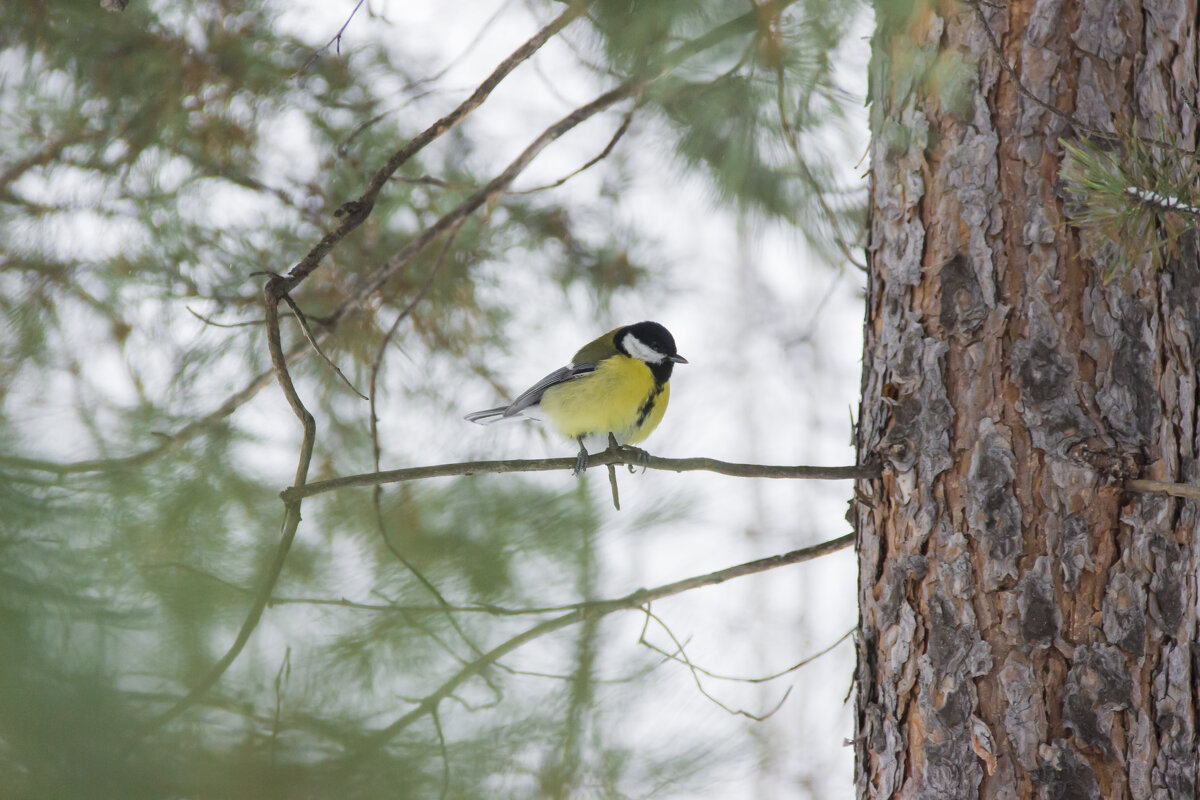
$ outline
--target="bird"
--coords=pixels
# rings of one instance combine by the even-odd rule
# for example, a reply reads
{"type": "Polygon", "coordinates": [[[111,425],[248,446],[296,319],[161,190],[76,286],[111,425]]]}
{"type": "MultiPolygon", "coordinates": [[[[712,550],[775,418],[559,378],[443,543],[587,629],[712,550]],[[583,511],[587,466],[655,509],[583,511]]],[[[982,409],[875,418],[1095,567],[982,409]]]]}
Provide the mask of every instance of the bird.
{"type": "Polygon", "coordinates": [[[538,411],[566,438],[575,440],[580,446],[574,469],[575,476],[586,470],[588,456],[587,441],[603,440],[607,435],[623,446],[642,442],[661,423],[670,395],[669,381],[675,364],[687,364],[688,360],[678,353],[673,335],[662,325],[651,320],[615,328],[580,348],[568,364],[547,375],[508,404],[467,414],[465,419],[482,424],[524,417],[537,419],[538,411]]]}

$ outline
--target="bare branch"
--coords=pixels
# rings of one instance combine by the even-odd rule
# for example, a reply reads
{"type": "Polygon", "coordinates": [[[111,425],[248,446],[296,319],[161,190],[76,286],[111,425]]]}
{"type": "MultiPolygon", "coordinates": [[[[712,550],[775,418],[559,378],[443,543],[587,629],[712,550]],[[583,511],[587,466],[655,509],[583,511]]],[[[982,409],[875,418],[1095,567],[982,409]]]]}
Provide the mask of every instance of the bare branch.
{"type": "Polygon", "coordinates": [[[418,720],[434,712],[442,700],[447,698],[461,685],[501,658],[529,642],[566,627],[589,620],[596,620],[620,610],[638,609],[654,601],[704,586],[720,584],[732,579],[814,559],[851,546],[856,534],[848,534],[834,540],[781,555],[758,560],[715,572],[663,585],[653,589],[643,589],[614,600],[589,602],[561,616],[542,622],[511,638],[463,667],[436,690],[419,701],[415,707],[384,728],[371,735],[364,746],[347,757],[345,767],[349,768],[418,720]]]}
{"type": "Polygon", "coordinates": [[[184,308],[191,314],[206,325],[213,327],[230,329],[244,327],[256,327],[265,324],[265,320],[252,320],[233,323],[221,323],[203,315],[193,309],[189,305],[184,308]]]}
{"type": "MultiPolygon", "coordinates": [[[[340,598],[336,599],[272,596],[267,605],[308,605],[374,612],[407,613],[439,613],[445,611],[456,613],[481,614],[502,617],[535,616],[585,610],[597,602],[604,604],[615,602],[611,600],[590,601],[538,607],[512,608],[483,603],[467,605],[451,605],[429,604],[425,605],[401,604],[390,601],[383,603],[369,603],[340,598]]],[[[186,564],[172,563],[161,566],[184,570],[213,581],[241,594],[253,594],[252,590],[186,564]]],[[[717,675],[711,677],[750,682],[758,682],[770,680],[806,664],[807,660],[766,678],[733,678],[717,675]]],[[[810,657],[815,658],[827,652],[828,648],[810,657]]],[[[708,574],[687,580],[697,581],[705,578],[708,574]]],[[[836,647],[844,637],[830,645],[836,647]]],[[[848,539],[840,546],[848,546],[848,539]]],[[[844,537],[834,542],[843,542],[844,537]]]]}
{"type": "MultiPolygon", "coordinates": [[[[589,467],[620,464],[674,472],[705,471],[734,477],[755,478],[835,480],[878,478],[881,474],[879,466],[870,465],[830,467],[804,466],[780,466],[727,462],[705,457],[689,458],[661,458],[623,447],[615,451],[610,449],[588,455],[589,467]]],[[[459,476],[487,473],[537,472],[575,469],[575,457],[567,458],[461,462],[354,475],[314,482],[302,487],[292,487],[282,493],[284,499],[290,501],[344,488],[410,481],[438,477],[459,476]]]]}
{"type": "MultiPolygon", "coordinates": [[[[552,606],[524,608],[509,608],[489,604],[459,605],[447,604],[421,605],[389,603],[370,603],[354,601],[345,598],[333,599],[273,596],[269,602],[269,606],[282,605],[308,605],[334,607],[375,612],[437,613],[448,611],[454,613],[478,613],[496,616],[532,616],[559,613],[578,608],[587,603],[575,603],[552,606]]],[[[251,590],[228,582],[214,575],[201,572],[203,576],[222,583],[240,592],[249,594],[251,590]]]]}

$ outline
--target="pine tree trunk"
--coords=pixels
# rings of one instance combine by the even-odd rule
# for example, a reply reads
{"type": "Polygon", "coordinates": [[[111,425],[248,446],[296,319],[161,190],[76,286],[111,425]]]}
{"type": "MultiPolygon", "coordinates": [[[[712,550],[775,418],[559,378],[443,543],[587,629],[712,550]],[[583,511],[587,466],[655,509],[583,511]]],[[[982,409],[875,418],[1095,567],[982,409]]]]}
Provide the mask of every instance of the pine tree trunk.
{"type": "Polygon", "coordinates": [[[1189,148],[1197,145],[1197,0],[1014,0],[976,5],[878,2],[872,67],[871,234],[862,401],[857,439],[860,459],[881,461],[884,478],[859,483],[855,515],[859,534],[861,623],[857,680],[856,784],[859,798],[1195,798],[1197,790],[1197,555],[1200,551],[1200,501],[1127,492],[1123,481],[1136,476],[1200,485],[1197,360],[1200,355],[1200,259],[1193,234],[1160,271],[1144,258],[1126,278],[1104,283],[1102,265],[1080,256],[1079,232],[1065,223],[1061,183],[1062,144],[1083,136],[1080,129],[1174,131],[1189,148]],[[1028,97],[1028,93],[1075,118],[1071,123],[1028,97]]]}

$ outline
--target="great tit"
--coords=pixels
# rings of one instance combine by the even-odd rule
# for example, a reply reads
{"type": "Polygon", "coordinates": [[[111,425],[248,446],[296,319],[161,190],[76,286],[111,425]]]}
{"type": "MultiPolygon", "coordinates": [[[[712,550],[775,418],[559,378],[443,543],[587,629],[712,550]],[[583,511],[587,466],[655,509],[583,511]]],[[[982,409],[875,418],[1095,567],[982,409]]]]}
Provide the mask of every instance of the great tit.
{"type": "Polygon", "coordinates": [[[567,365],[549,374],[524,392],[508,405],[475,412],[466,416],[467,420],[483,424],[524,416],[533,418],[538,408],[563,436],[578,441],[580,448],[575,467],[576,475],[586,469],[588,453],[585,441],[602,441],[611,433],[619,444],[641,443],[657,426],[665,413],[670,394],[669,381],[674,365],[689,362],[676,352],[676,344],[670,332],[658,322],[644,321],[610,331],[582,347],[567,365]]]}

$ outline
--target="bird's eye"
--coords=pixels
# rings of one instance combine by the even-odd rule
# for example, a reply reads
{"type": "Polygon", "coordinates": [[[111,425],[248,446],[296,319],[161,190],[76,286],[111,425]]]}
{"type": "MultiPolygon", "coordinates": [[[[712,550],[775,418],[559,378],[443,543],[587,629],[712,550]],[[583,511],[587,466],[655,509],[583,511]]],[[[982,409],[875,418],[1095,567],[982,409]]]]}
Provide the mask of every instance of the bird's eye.
{"type": "Polygon", "coordinates": [[[626,352],[631,356],[648,363],[662,363],[667,357],[662,353],[638,339],[634,334],[630,333],[623,338],[622,343],[626,352]]]}

